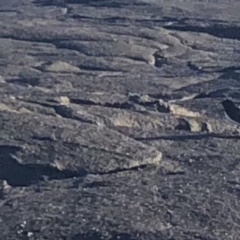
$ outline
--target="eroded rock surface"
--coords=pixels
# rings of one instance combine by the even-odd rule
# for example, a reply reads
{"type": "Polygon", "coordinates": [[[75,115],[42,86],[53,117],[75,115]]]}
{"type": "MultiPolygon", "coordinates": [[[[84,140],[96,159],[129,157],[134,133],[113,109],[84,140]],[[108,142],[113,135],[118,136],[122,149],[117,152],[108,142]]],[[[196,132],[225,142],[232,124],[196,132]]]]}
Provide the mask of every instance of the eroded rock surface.
{"type": "Polygon", "coordinates": [[[227,120],[220,102],[227,97],[240,104],[240,70],[240,3],[236,1],[203,1],[111,0],[107,1],[61,0],[2,0],[0,8],[0,212],[0,239],[11,240],[18,239],[107,240],[160,240],[238,240],[240,235],[240,147],[240,136],[237,130],[237,125],[227,120]]]}

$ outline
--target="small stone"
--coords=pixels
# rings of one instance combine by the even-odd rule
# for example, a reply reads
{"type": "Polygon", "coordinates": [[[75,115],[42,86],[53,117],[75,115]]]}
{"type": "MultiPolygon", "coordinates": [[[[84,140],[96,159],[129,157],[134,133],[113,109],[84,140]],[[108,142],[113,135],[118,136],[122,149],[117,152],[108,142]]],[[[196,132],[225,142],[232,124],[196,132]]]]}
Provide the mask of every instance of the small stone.
{"type": "Polygon", "coordinates": [[[60,98],[60,104],[63,105],[68,106],[70,103],[70,101],[68,97],[62,96],[60,98]]]}
{"type": "Polygon", "coordinates": [[[191,111],[186,108],[180,106],[175,104],[171,104],[170,107],[170,112],[175,115],[185,116],[188,117],[200,117],[201,115],[200,113],[191,111]]]}
{"type": "Polygon", "coordinates": [[[64,72],[75,73],[79,73],[80,71],[80,69],[79,68],[72,65],[68,63],[60,61],[56,61],[58,62],[51,63],[50,65],[44,65],[44,70],[52,72],[64,72]]]}

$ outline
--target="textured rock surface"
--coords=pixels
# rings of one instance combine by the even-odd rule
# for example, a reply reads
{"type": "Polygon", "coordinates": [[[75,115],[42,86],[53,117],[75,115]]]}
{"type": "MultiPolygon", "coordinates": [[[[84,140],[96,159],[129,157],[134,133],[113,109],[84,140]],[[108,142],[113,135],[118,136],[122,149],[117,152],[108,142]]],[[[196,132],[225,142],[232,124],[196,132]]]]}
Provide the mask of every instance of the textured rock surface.
{"type": "Polygon", "coordinates": [[[0,239],[10,240],[19,239],[105,240],[159,240],[238,240],[240,235],[240,137],[236,130],[237,125],[226,120],[220,101],[226,97],[230,97],[240,104],[240,14],[240,2],[231,0],[202,1],[114,0],[91,0],[1,0],[0,13],[0,217],[0,239]]]}

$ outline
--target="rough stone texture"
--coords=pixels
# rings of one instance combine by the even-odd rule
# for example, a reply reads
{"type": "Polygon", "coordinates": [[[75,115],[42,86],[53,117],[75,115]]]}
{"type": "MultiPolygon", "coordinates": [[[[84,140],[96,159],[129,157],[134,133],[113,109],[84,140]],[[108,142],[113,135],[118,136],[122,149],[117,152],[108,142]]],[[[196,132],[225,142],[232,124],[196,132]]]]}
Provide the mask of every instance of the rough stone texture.
{"type": "Polygon", "coordinates": [[[228,96],[240,104],[240,2],[231,0],[188,0],[184,1],[130,0],[1,0],[0,13],[0,217],[0,239],[11,240],[101,240],[239,240],[240,232],[240,137],[235,125],[226,119],[220,101],[228,96]]]}

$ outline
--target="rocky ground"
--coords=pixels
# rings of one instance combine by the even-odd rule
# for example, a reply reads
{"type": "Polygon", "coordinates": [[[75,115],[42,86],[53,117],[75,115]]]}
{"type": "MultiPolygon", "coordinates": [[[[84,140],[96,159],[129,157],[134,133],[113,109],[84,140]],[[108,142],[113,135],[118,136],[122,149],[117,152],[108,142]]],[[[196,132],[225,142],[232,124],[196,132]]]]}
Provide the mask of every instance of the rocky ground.
{"type": "Polygon", "coordinates": [[[220,102],[227,97],[240,104],[240,1],[226,0],[175,0],[169,1],[151,0],[1,0],[0,13],[0,229],[0,239],[9,240],[197,240],[240,240],[240,135],[236,129],[237,125],[227,120],[220,102]]]}

